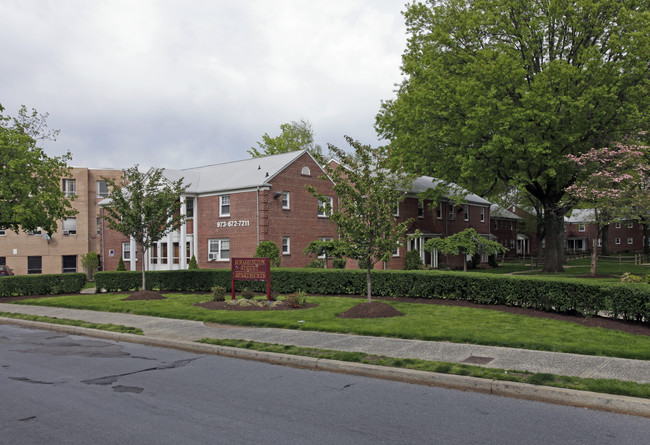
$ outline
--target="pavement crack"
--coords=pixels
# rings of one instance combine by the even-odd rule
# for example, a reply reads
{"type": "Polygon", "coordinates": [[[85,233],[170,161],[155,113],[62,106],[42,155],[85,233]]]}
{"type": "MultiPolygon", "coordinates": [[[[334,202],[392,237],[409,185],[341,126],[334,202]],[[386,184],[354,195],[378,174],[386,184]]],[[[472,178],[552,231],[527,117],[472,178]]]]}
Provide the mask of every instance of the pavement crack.
{"type": "Polygon", "coordinates": [[[195,360],[202,358],[202,356],[190,359],[178,360],[171,363],[126,373],[106,376],[91,379],[83,380],[82,383],[93,385],[100,385],[104,386],[111,385],[117,382],[119,378],[146,372],[179,368],[186,366],[195,360]]]}
{"type": "Polygon", "coordinates": [[[48,382],[44,381],[34,380],[24,377],[9,377],[9,379],[16,381],[24,382],[27,383],[36,384],[53,385],[57,383],[55,382],[48,382]]]}

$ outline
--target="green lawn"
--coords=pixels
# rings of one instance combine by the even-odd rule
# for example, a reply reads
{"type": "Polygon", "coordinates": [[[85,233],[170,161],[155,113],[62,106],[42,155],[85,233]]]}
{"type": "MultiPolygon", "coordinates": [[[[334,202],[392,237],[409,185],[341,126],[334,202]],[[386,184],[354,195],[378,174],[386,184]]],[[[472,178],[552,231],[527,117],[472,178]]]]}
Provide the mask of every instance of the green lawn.
{"type": "Polygon", "coordinates": [[[165,293],[166,300],[124,301],[124,294],[77,295],[19,301],[15,304],[30,304],[128,313],[229,324],[286,328],[441,341],[512,347],[539,350],[650,360],[650,337],[597,328],[588,328],[572,323],[510,314],[493,310],[411,303],[389,302],[392,306],[406,315],[402,317],[371,319],[340,319],[336,315],[363,301],[355,298],[314,296],[309,297],[308,301],[318,304],[318,307],[294,311],[267,311],[257,312],[235,311],[215,311],[193,306],[196,302],[206,301],[209,297],[205,295],[165,293]]]}

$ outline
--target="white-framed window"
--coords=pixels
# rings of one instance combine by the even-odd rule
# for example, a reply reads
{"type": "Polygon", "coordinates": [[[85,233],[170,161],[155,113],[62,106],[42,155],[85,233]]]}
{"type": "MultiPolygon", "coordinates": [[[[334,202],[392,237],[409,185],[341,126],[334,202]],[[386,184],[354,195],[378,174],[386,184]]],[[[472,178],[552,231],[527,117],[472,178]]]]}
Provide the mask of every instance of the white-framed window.
{"type": "Polygon", "coordinates": [[[633,244],[633,237],[628,237],[627,240],[627,244],[629,245],[633,244]]]}
{"type": "Polygon", "coordinates": [[[616,222],[615,224],[615,228],[617,229],[621,228],[621,224],[620,222],[616,222]]]}
{"type": "Polygon", "coordinates": [[[400,249],[398,246],[392,253],[392,257],[399,257],[400,255],[400,249]]]}
{"type": "Polygon", "coordinates": [[[104,180],[97,180],[96,183],[96,197],[99,198],[104,198],[109,196],[108,186],[106,181],[104,180]]]}
{"type": "Polygon", "coordinates": [[[162,242],[161,245],[161,250],[160,263],[163,264],[168,264],[168,245],[166,242],[162,242]]]}
{"type": "Polygon", "coordinates": [[[62,186],[65,197],[71,197],[76,195],[76,179],[63,179],[62,182],[62,186]]]}
{"type": "Polygon", "coordinates": [[[615,244],[618,245],[622,244],[621,243],[621,239],[620,238],[616,238],[615,240],[615,244]]]}
{"type": "Polygon", "coordinates": [[[77,221],[75,217],[71,217],[73,218],[67,218],[63,219],[62,224],[62,228],[63,234],[64,236],[75,235],[77,234],[77,221]]]}
{"type": "Polygon", "coordinates": [[[282,194],[282,209],[290,209],[290,192],[286,191],[283,191],[282,194]]]}
{"type": "Polygon", "coordinates": [[[42,229],[41,227],[37,227],[36,230],[32,231],[28,231],[27,234],[28,235],[41,235],[42,233],[42,229]]]}
{"type": "Polygon", "coordinates": [[[634,223],[635,222],[631,221],[629,223],[628,221],[628,226],[626,227],[630,228],[633,228],[634,227],[634,223]]]}
{"type": "Polygon", "coordinates": [[[186,208],[186,219],[193,219],[194,215],[194,198],[190,197],[186,198],[185,202],[186,208]]]}
{"type": "Polygon", "coordinates": [[[282,254],[285,255],[289,255],[290,253],[290,237],[282,237],[282,254]]]}
{"type": "Polygon", "coordinates": [[[310,170],[308,166],[303,166],[301,172],[302,175],[307,176],[311,176],[311,174],[310,170]]]}
{"type": "Polygon", "coordinates": [[[131,252],[130,243],[131,242],[123,242],[122,245],[122,255],[123,261],[131,261],[131,258],[135,258],[136,262],[137,260],[137,245],[135,245],[135,252],[131,252]]]}
{"type": "Polygon", "coordinates": [[[317,216],[320,217],[325,217],[329,216],[330,213],[331,215],[331,210],[333,206],[333,197],[329,196],[327,196],[323,198],[325,199],[319,199],[318,206],[318,212],[317,216]],[[328,208],[328,204],[329,206],[329,211],[328,208]]]}
{"type": "Polygon", "coordinates": [[[219,216],[222,217],[229,217],[230,215],[230,195],[221,195],[219,198],[219,216]]]}
{"type": "Polygon", "coordinates": [[[578,227],[578,231],[580,232],[584,232],[586,231],[586,227],[585,224],[579,224],[578,227]]]}
{"type": "Polygon", "coordinates": [[[470,219],[470,212],[469,205],[465,205],[464,208],[464,219],[465,221],[469,221],[470,219]]]}
{"type": "Polygon", "coordinates": [[[158,262],[158,244],[153,244],[150,251],[150,260],[151,264],[157,264],[158,262]]]}
{"type": "Polygon", "coordinates": [[[420,218],[424,218],[424,212],[425,204],[423,200],[418,200],[418,217],[420,218]]]}
{"type": "Polygon", "coordinates": [[[437,214],[437,219],[439,219],[439,220],[443,218],[443,203],[441,202],[438,203],[437,214]]]}
{"type": "MultiPolygon", "coordinates": [[[[331,237],[318,237],[319,242],[320,241],[329,242],[333,241],[333,238],[331,237]]],[[[318,258],[323,259],[325,258],[325,255],[319,255],[318,258]]]]}
{"type": "Polygon", "coordinates": [[[228,238],[222,239],[208,239],[208,261],[228,261],[230,258],[230,243],[228,238]]]}
{"type": "Polygon", "coordinates": [[[399,215],[399,202],[396,202],[393,211],[393,215],[394,217],[398,217],[399,215]]]}
{"type": "Polygon", "coordinates": [[[481,209],[480,218],[480,222],[485,222],[485,209],[483,206],[481,209]]]}
{"type": "Polygon", "coordinates": [[[598,247],[602,247],[602,240],[600,237],[598,240],[598,247]]]}
{"type": "Polygon", "coordinates": [[[513,249],[515,245],[515,241],[516,240],[512,239],[510,241],[510,249],[513,249]]]}
{"type": "Polygon", "coordinates": [[[455,220],[455,207],[454,205],[450,205],[449,218],[449,220],[455,220]]]}

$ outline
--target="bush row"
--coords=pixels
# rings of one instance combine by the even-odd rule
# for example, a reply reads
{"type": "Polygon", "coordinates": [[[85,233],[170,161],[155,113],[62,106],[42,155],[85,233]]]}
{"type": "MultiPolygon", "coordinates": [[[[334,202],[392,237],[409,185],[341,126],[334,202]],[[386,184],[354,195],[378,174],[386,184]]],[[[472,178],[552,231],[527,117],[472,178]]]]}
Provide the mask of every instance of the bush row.
{"type": "MultiPolygon", "coordinates": [[[[467,301],[482,304],[498,304],[589,316],[605,311],[624,318],[650,323],[650,288],[646,285],[595,285],[568,280],[533,277],[514,277],[469,273],[430,271],[372,271],[372,293],[376,296],[400,296],[422,298],[438,298],[467,301]]],[[[282,293],[304,292],[327,295],[366,295],[366,275],[364,270],[301,269],[273,268],[271,275],[272,291],[282,293]]],[[[203,270],[185,271],[159,271],[146,273],[148,288],[169,291],[208,291],[215,286],[221,286],[231,292],[230,270],[203,270]]],[[[96,286],[111,291],[126,291],[139,289],[141,282],[141,272],[99,272],[95,278],[96,286]]],[[[237,281],[236,290],[240,291],[246,288],[259,292],[266,292],[265,282],[247,282],[237,281]]]]}
{"type": "Polygon", "coordinates": [[[31,295],[49,295],[54,294],[77,293],[82,289],[86,281],[86,275],[82,273],[72,273],[70,274],[25,275],[7,276],[0,278],[0,297],[31,295]]]}

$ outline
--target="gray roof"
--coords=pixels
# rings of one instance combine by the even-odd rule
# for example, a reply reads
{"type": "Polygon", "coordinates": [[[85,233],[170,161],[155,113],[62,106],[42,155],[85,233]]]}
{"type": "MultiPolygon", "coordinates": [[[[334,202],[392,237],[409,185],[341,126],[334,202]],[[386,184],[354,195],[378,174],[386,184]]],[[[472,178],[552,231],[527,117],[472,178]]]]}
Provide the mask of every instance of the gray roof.
{"type": "Polygon", "coordinates": [[[435,178],[427,176],[419,176],[413,183],[408,193],[417,194],[425,192],[430,189],[439,186],[445,190],[445,196],[448,200],[452,196],[458,196],[462,197],[461,202],[471,204],[486,206],[490,206],[491,203],[477,195],[469,192],[465,190],[453,183],[447,183],[435,178]]]}
{"type": "Polygon", "coordinates": [[[496,204],[492,204],[490,207],[490,217],[493,218],[509,219],[516,220],[523,220],[523,218],[508,210],[496,204]]]}
{"type": "Polygon", "coordinates": [[[565,223],[593,223],[595,220],[594,213],[594,209],[573,209],[570,216],[565,217],[565,223]]]}
{"type": "Polygon", "coordinates": [[[287,153],[218,164],[179,170],[165,169],[163,173],[166,178],[172,181],[184,178],[184,184],[190,184],[185,193],[198,194],[215,192],[230,191],[260,187],[268,187],[273,178],[293,162],[304,154],[311,156],[306,149],[287,153]]]}

